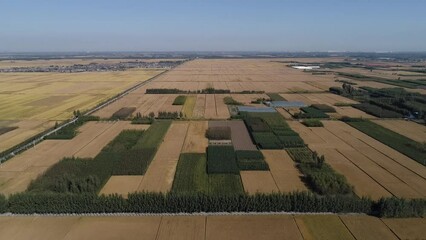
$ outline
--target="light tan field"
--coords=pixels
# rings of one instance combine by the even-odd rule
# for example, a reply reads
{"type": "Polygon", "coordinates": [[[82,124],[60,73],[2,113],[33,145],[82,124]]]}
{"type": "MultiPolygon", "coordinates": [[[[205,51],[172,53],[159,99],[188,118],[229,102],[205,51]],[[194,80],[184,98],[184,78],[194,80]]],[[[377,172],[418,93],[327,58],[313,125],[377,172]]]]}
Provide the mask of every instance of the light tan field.
{"type": "Polygon", "coordinates": [[[121,176],[111,176],[105,185],[104,185],[99,194],[103,194],[107,195],[112,194],[118,194],[126,198],[129,193],[133,193],[137,191],[141,182],[142,182],[144,176],[134,175],[131,176],[129,175],[121,176]]]}
{"type": "Polygon", "coordinates": [[[208,145],[208,140],[205,136],[208,126],[208,122],[206,121],[191,121],[189,124],[188,130],[182,150],[182,153],[205,153],[208,145]]]}
{"type": "Polygon", "coordinates": [[[291,240],[312,239],[353,239],[350,233],[358,239],[393,239],[397,236],[401,239],[423,239],[425,235],[426,220],[420,218],[400,219],[381,219],[360,215],[268,215],[224,216],[105,216],[101,217],[87,216],[80,217],[74,216],[21,216],[17,217],[5,216],[0,216],[0,239],[21,240],[58,240],[111,239],[131,240],[135,239],[154,240],[182,239],[197,240],[212,240],[241,239],[254,240],[287,239],[291,240]],[[366,232],[361,232],[363,228],[366,232]]]}
{"type": "Polygon", "coordinates": [[[292,216],[207,216],[206,236],[205,240],[228,240],[235,239],[258,240],[263,239],[267,240],[280,239],[303,239],[292,216]]]}
{"type": "Polygon", "coordinates": [[[262,152],[265,157],[265,159],[269,166],[272,176],[277,187],[279,191],[284,192],[303,191],[307,191],[307,188],[301,180],[302,175],[296,167],[294,162],[285,150],[262,150],[262,152]]]}
{"type": "Polygon", "coordinates": [[[413,140],[422,143],[422,142],[426,142],[426,126],[415,123],[410,121],[400,120],[374,120],[372,121],[382,126],[400,134],[412,139],[413,140]]]}
{"type": "Polygon", "coordinates": [[[340,218],[348,229],[356,239],[374,240],[378,239],[395,240],[399,240],[395,235],[379,218],[363,215],[354,216],[342,215],[340,218]]]}
{"type": "Polygon", "coordinates": [[[120,72],[97,72],[75,73],[0,73],[0,121],[14,121],[9,125],[22,127],[0,136],[8,141],[2,141],[0,147],[0,152],[10,148],[52,126],[55,121],[62,121],[72,117],[73,111],[77,110],[84,111],[136,84],[145,81],[162,72],[162,70],[131,70],[120,72]]]}
{"type": "Polygon", "coordinates": [[[31,181],[35,179],[50,167],[65,157],[79,156],[86,157],[96,155],[108,142],[114,138],[114,134],[116,135],[124,129],[145,129],[146,125],[131,125],[127,122],[89,122],[79,128],[79,134],[71,140],[45,140],[33,148],[26,151],[19,155],[1,164],[0,171],[0,193],[7,195],[26,190],[31,181]]]}
{"type": "Polygon", "coordinates": [[[167,193],[171,189],[175,173],[178,160],[184,143],[185,137],[187,134],[189,123],[185,122],[173,122],[165,136],[164,140],[150,164],[138,189],[138,191],[159,192],[167,193]]]}
{"type": "Polygon", "coordinates": [[[399,237],[399,239],[425,239],[426,233],[426,219],[424,218],[389,218],[385,218],[381,220],[389,227],[391,231],[399,237]]]}
{"type": "Polygon", "coordinates": [[[393,152],[394,150],[386,146],[381,146],[384,151],[375,147],[377,141],[371,138],[342,122],[336,121],[323,121],[324,128],[308,128],[294,121],[288,123],[304,140],[308,144],[310,148],[319,152],[319,154],[324,154],[328,163],[337,171],[345,175],[348,180],[355,188],[355,193],[360,196],[369,196],[375,199],[392,194],[396,196],[408,198],[421,198],[426,195],[425,180],[423,176],[417,173],[423,171],[423,166],[410,159],[397,159],[389,155],[385,151],[393,152]],[[415,169],[415,163],[419,169],[415,169]]]}
{"type": "Polygon", "coordinates": [[[267,193],[278,192],[278,188],[270,171],[240,171],[240,174],[244,189],[244,190],[250,194],[263,193],[267,193]]]}
{"type": "Polygon", "coordinates": [[[337,215],[316,215],[310,216],[304,215],[300,215],[294,217],[298,227],[302,235],[304,240],[309,240],[313,239],[318,240],[324,239],[325,240],[330,240],[337,239],[335,240],[351,239],[355,239],[351,234],[337,215]]]}

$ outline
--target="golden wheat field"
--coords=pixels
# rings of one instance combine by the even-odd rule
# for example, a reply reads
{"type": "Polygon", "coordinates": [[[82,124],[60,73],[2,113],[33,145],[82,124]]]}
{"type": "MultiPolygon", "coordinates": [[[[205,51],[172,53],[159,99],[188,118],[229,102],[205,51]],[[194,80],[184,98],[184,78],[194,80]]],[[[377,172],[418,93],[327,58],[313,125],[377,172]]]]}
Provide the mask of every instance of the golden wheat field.
{"type": "Polygon", "coordinates": [[[0,147],[1,152],[48,128],[54,125],[56,121],[62,121],[70,118],[75,110],[85,111],[91,108],[111,97],[136,84],[145,81],[162,72],[162,70],[153,70],[131,70],[120,72],[97,72],[75,73],[0,73],[0,122],[2,127],[11,126],[15,126],[19,128],[4,134],[0,135],[1,142],[0,147]]]}

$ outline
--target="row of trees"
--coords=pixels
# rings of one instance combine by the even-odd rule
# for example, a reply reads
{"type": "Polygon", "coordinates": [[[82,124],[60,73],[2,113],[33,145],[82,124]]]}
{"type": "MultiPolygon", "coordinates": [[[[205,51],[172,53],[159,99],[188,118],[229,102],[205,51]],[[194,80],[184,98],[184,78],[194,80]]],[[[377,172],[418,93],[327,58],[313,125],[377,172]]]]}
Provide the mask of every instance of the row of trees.
{"type": "Polygon", "coordinates": [[[56,214],[65,213],[111,213],[124,212],[147,213],[171,213],[218,212],[323,212],[346,213],[364,213],[384,217],[421,217],[425,215],[426,205],[426,199],[417,199],[407,200],[396,198],[385,198],[375,201],[365,198],[357,198],[345,196],[321,196],[305,192],[263,194],[249,195],[245,194],[223,195],[189,194],[136,193],[129,195],[128,200],[117,195],[99,196],[95,194],[61,194],[44,192],[46,193],[20,193],[10,196],[7,200],[4,196],[0,196],[0,213],[9,212],[19,214],[31,214],[35,213],[42,214],[52,213],[56,214]]]}

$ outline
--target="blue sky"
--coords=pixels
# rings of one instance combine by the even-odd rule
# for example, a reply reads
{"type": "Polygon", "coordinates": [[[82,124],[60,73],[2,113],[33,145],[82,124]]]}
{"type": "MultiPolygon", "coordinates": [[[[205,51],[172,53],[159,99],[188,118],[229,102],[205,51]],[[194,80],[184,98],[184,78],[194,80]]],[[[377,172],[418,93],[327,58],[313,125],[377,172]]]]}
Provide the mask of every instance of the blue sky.
{"type": "Polygon", "coordinates": [[[172,1],[160,0],[153,1],[119,0],[114,1],[104,0],[36,0],[0,0],[0,52],[27,51],[426,51],[426,1],[418,0],[352,0],[318,0],[314,1],[302,0],[257,0],[217,0],[213,1],[201,0],[176,0],[172,1]]]}

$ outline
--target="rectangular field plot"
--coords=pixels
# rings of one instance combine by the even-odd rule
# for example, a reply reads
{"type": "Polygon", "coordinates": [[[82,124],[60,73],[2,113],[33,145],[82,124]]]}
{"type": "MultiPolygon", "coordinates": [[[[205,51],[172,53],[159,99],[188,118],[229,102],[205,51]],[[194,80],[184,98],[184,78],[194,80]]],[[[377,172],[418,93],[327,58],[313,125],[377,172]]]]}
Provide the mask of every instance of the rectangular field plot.
{"type": "Polygon", "coordinates": [[[392,231],[378,218],[373,217],[369,216],[353,216],[341,215],[340,218],[348,229],[356,239],[363,239],[368,240],[383,239],[396,240],[398,239],[392,231]]]}
{"type": "Polygon", "coordinates": [[[332,240],[351,239],[355,239],[351,234],[337,215],[298,215],[294,217],[298,227],[304,239],[332,240]]]}
{"type": "Polygon", "coordinates": [[[168,131],[165,137],[163,142],[159,148],[154,158],[148,168],[144,176],[144,178],[138,190],[140,191],[167,192],[171,190],[174,176],[175,175],[176,167],[184,142],[187,132],[189,124],[186,122],[173,122],[168,131]]]}
{"type": "Polygon", "coordinates": [[[262,150],[262,152],[265,157],[265,159],[268,164],[274,181],[280,192],[306,191],[308,190],[305,185],[301,179],[302,175],[297,168],[295,164],[291,158],[285,150],[262,150]]]}
{"type": "Polygon", "coordinates": [[[142,182],[143,176],[138,176],[134,175],[136,176],[111,176],[110,178],[101,190],[100,194],[110,195],[108,194],[117,194],[123,196],[125,199],[129,193],[132,193],[137,191],[140,184],[142,182]]]}
{"type": "Polygon", "coordinates": [[[237,150],[257,150],[256,146],[253,143],[246,127],[243,121],[209,121],[209,127],[230,127],[231,129],[231,136],[233,145],[236,151],[237,150]]]}
{"type": "Polygon", "coordinates": [[[162,217],[160,228],[158,230],[158,234],[156,240],[168,240],[172,239],[179,240],[196,240],[205,238],[206,217],[202,216],[173,216],[169,217],[166,216],[162,217]]]}
{"type": "Polygon", "coordinates": [[[46,140],[37,145],[33,148],[28,150],[17,156],[3,163],[0,169],[0,182],[1,180],[0,193],[7,195],[26,190],[29,184],[47,169],[65,157],[71,157],[73,156],[88,145],[107,130],[115,125],[114,123],[100,122],[88,122],[77,130],[81,132],[77,136],[69,140],[46,140]]]}
{"type": "Polygon", "coordinates": [[[208,139],[205,137],[206,131],[208,127],[208,122],[206,121],[191,121],[189,124],[188,132],[185,139],[184,145],[182,151],[182,153],[205,153],[208,145],[208,139]]]}
{"type": "Polygon", "coordinates": [[[422,142],[426,141],[426,126],[421,125],[410,121],[402,120],[372,120],[373,122],[391,130],[407,137],[413,140],[421,143],[422,142]]]}
{"type": "Polygon", "coordinates": [[[244,190],[250,194],[263,193],[267,193],[278,192],[278,188],[275,183],[274,179],[272,176],[270,171],[241,171],[240,173],[244,188],[244,190]]]}
{"type": "Polygon", "coordinates": [[[387,218],[382,218],[384,219],[380,219],[388,226],[391,231],[397,235],[399,239],[424,239],[426,235],[426,219],[422,218],[393,218],[395,219],[387,218]]]}
{"type": "Polygon", "coordinates": [[[207,163],[206,157],[204,153],[188,153],[184,154],[181,154],[177,167],[173,183],[172,191],[181,193],[184,192],[197,192],[208,193],[209,189],[208,187],[209,181],[206,169],[207,163]]]}
{"type": "Polygon", "coordinates": [[[409,198],[416,198],[424,196],[426,192],[424,185],[425,180],[417,172],[423,171],[419,164],[412,160],[398,159],[399,155],[390,156],[386,151],[395,151],[386,146],[377,147],[378,142],[344,123],[336,121],[322,121],[325,128],[308,128],[297,122],[288,122],[292,128],[299,133],[310,148],[325,156],[326,162],[330,164],[335,170],[345,175],[350,183],[355,187],[355,193],[360,196],[369,196],[375,200],[383,196],[390,196],[392,195],[409,198]],[[413,163],[418,165],[417,169],[413,168],[413,163]]]}
{"type": "Polygon", "coordinates": [[[292,216],[287,216],[210,216],[207,218],[206,233],[206,240],[224,240],[239,239],[256,240],[292,239],[299,240],[303,239],[292,216]]]}

